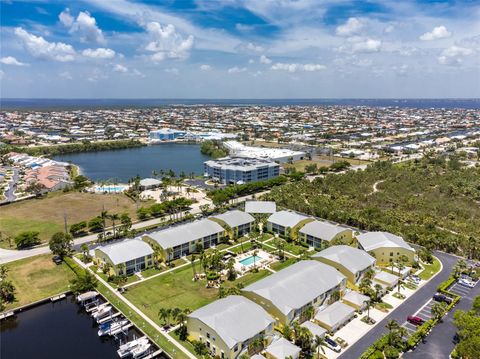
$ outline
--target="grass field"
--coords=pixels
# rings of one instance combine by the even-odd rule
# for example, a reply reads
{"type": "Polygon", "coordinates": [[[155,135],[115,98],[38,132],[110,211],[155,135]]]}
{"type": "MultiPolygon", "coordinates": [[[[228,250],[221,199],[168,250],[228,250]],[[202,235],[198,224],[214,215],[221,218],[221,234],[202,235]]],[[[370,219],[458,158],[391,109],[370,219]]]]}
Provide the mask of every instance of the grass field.
{"type": "Polygon", "coordinates": [[[74,274],[65,264],[57,265],[52,262],[51,255],[42,255],[9,263],[6,265],[9,269],[8,278],[14,285],[16,289],[16,300],[12,303],[7,305],[6,309],[10,309],[40,300],[68,290],[69,286],[69,280],[74,279],[74,274]]]}
{"type": "Polygon", "coordinates": [[[87,221],[100,214],[103,208],[111,213],[128,213],[132,219],[136,220],[136,206],[134,202],[123,194],[96,194],[73,192],[63,193],[63,191],[49,194],[43,198],[28,200],[3,206],[0,212],[0,227],[3,234],[3,239],[0,243],[0,247],[8,248],[10,243],[5,239],[9,236],[14,237],[23,231],[31,230],[40,232],[40,237],[43,241],[47,241],[57,231],[63,230],[65,213],[68,225],[82,221],[87,221]]]}
{"type": "Polygon", "coordinates": [[[419,277],[424,280],[426,280],[430,279],[433,275],[439,271],[441,267],[441,264],[439,260],[435,257],[432,258],[434,259],[432,264],[427,264],[423,263],[424,270],[419,274],[419,277]]]}
{"type": "Polygon", "coordinates": [[[282,262],[280,261],[274,263],[270,265],[270,268],[275,271],[279,271],[297,262],[297,259],[293,258],[289,258],[282,262]]]}
{"type": "Polygon", "coordinates": [[[327,167],[328,165],[329,164],[314,161],[310,160],[298,160],[300,161],[296,161],[291,164],[287,164],[287,163],[281,165],[285,168],[294,168],[298,171],[303,172],[305,172],[305,167],[309,165],[316,164],[318,168],[323,167],[327,167]]]}

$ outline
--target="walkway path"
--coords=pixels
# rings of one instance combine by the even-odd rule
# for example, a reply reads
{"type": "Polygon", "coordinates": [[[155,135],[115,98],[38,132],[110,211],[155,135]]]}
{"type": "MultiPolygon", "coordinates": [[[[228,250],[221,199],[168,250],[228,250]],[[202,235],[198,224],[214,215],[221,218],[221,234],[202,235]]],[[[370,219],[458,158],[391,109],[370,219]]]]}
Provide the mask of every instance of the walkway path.
{"type": "Polygon", "coordinates": [[[380,181],[376,181],[373,185],[373,192],[369,193],[372,194],[378,192],[379,192],[378,188],[377,186],[385,181],[386,180],[378,180],[380,181]]]}
{"type": "Polygon", "coordinates": [[[167,334],[163,329],[147,316],[127,299],[119,293],[104,280],[89,268],[81,261],[77,258],[73,257],[75,261],[84,268],[88,270],[104,285],[115,295],[126,304],[129,308],[135,312],[153,327],[162,335],[169,341],[171,342],[188,357],[192,359],[196,359],[196,357],[191,353],[182,345],[175,339],[167,334]]]}

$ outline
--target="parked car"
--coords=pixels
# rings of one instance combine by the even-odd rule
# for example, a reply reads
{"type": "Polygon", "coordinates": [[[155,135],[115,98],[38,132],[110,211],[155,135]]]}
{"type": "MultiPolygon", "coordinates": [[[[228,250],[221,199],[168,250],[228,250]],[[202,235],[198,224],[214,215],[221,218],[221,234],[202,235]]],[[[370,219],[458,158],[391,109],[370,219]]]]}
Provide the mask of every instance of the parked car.
{"type": "Polygon", "coordinates": [[[339,344],[334,341],[333,339],[326,337],[325,340],[325,342],[328,348],[338,353],[342,352],[341,351],[341,348],[339,344]]]}
{"type": "Polygon", "coordinates": [[[61,256],[57,255],[56,255],[52,257],[52,261],[57,265],[61,264],[62,262],[63,261],[61,256]]]}
{"type": "Polygon", "coordinates": [[[422,325],[425,321],[421,318],[417,316],[408,316],[407,319],[408,323],[409,321],[410,323],[418,326],[418,325],[422,325]]]}
{"type": "Polygon", "coordinates": [[[452,299],[451,298],[444,295],[440,293],[436,293],[433,297],[434,300],[438,302],[443,302],[447,304],[451,304],[452,303],[452,299]]]}
{"type": "Polygon", "coordinates": [[[412,275],[408,277],[409,280],[416,284],[419,284],[421,280],[418,276],[412,275]]]}
{"type": "Polygon", "coordinates": [[[456,334],[454,335],[453,340],[452,340],[455,345],[459,343],[460,342],[460,338],[458,333],[454,333],[456,334]]]}
{"type": "Polygon", "coordinates": [[[461,278],[458,282],[458,284],[471,288],[474,288],[475,287],[475,283],[473,283],[473,282],[463,278],[461,278]]]}

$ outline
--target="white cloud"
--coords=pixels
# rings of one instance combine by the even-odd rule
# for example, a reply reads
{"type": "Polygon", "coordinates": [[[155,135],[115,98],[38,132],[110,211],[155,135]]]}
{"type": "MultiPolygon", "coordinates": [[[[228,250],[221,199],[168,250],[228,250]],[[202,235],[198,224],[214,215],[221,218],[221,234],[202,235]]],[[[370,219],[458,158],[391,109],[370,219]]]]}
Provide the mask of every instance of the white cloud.
{"type": "Polygon", "coordinates": [[[248,62],[248,64],[254,64],[255,62],[255,60],[253,59],[249,59],[248,62]]]}
{"type": "Polygon", "coordinates": [[[27,66],[28,64],[20,62],[15,57],[11,56],[8,56],[0,58],[0,63],[7,65],[20,66],[27,66]]]}
{"type": "Polygon", "coordinates": [[[74,21],[74,17],[72,16],[71,16],[69,8],[67,8],[59,14],[59,19],[62,24],[67,27],[71,27],[73,25],[74,21]]]}
{"type": "Polygon", "coordinates": [[[132,74],[141,78],[145,78],[146,77],[143,73],[138,70],[139,69],[134,68],[132,72],[132,74]]]}
{"type": "Polygon", "coordinates": [[[463,57],[473,54],[473,50],[468,48],[457,46],[451,46],[451,47],[444,49],[441,54],[437,59],[440,64],[445,65],[459,65],[462,63],[463,57]]]}
{"type": "Polygon", "coordinates": [[[108,77],[105,72],[98,68],[94,68],[96,69],[93,69],[92,74],[86,79],[90,82],[96,82],[100,80],[108,79],[108,77]]]}
{"type": "Polygon", "coordinates": [[[260,58],[260,63],[265,64],[267,65],[272,63],[272,60],[267,57],[264,55],[263,54],[260,58]]]}
{"type": "Polygon", "coordinates": [[[380,40],[372,39],[369,38],[364,40],[353,43],[351,50],[354,53],[368,53],[377,52],[380,50],[382,43],[380,40]]]}
{"type": "Polygon", "coordinates": [[[231,68],[230,68],[226,71],[230,74],[245,72],[247,69],[244,67],[240,68],[236,66],[231,68]]]}
{"type": "Polygon", "coordinates": [[[341,25],[336,28],[336,34],[339,36],[349,37],[357,34],[363,29],[364,25],[358,18],[352,17],[347,20],[347,22],[343,25],[341,25]]]}
{"type": "Polygon", "coordinates": [[[167,74],[168,73],[175,75],[178,75],[179,73],[179,69],[174,67],[172,68],[168,68],[164,70],[167,74]]]}
{"type": "Polygon", "coordinates": [[[64,79],[68,80],[72,80],[73,78],[69,71],[65,71],[60,73],[59,72],[59,76],[64,79]]]}
{"type": "Polygon", "coordinates": [[[272,71],[273,70],[277,70],[286,71],[293,73],[299,71],[304,71],[309,72],[318,71],[322,70],[326,68],[326,66],[319,64],[308,64],[286,63],[276,63],[271,66],[272,71]]]}
{"type": "Polygon", "coordinates": [[[161,61],[167,58],[178,59],[185,59],[189,57],[191,49],[193,48],[194,42],[194,38],[191,34],[185,39],[177,32],[174,25],[170,24],[162,26],[157,22],[150,22],[146,25],[146,29],[151,41],[147,45],[145,48],[148,51],[153,52],[152,59],[155,61],[161,61]]]}
{"type": "Polygon", "coordinates": [[[207,64],[203,64],[200,66],[200,70],[203,71],[211,71],[212,69],[213,68],[209,65],[207,64]]]}
{"type": "Polygon", "coordinates": [[[448,31],[446,27],[444,25],[436,27],[430,32],[425,33],[419,37],[420,40],[425,41],[431,41],[439,39],[447,38],[451,36],[451,32],[448,31]]]}
{"type": "Polygon", "coordinates": [[[111,59],[116,56],[115,55],[115,51],[111,49],[105,48],[99,48],[95,49],[86,49],[82,51],[82,55],[86,57],[98,59],[111,59]]]}
{"type": "Polygon", "coordinates": [[[246,47],[247,49],[252,51],[259,52],[263,51],[263,47],[258,45],[256,45],[252,43],[248,43],[246,47]]]}
{"type": "Polygon", "coordinates": [[[3,70],[0,70],[0,79],[4,79],[3,78],[5,74],[3,70]]]}
{"type": "Polygon", "coordinates": [[[124,73],[128,72],[128,68],[120,64],[115,64],[114,68],[113,66],[113,71],[115,72],[124,73]]]}
{"type": "Polygon", "coordinates": [[[23,45],[30,54],[34,57],[64,62],[74,61],[75,50],[72,46],[61,42],[48,42],[42,37],[31,34],[22,28],[18,26],[15,30],[15,35],[22,39],[23,45]]]}
{"type": "Polygon", "coordinates": [[[82,42],[90,42],[103,44],[106,42],[102,31],[97,25],[96,20],[89,12],[85,11],[86,12],[80,11],[76,19],[70,14],[70,11],[67,7],[63,12],[59,14],[59,19],[61,23],[65,26],[69,28],[69,33],[78,33],[82,42]]]}

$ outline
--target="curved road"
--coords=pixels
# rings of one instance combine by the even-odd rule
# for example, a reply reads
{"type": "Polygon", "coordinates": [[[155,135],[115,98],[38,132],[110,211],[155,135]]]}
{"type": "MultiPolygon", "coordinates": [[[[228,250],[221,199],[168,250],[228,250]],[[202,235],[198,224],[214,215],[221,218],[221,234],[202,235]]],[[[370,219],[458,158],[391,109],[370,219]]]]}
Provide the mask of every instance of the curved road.
{"type": "MultiPolygon", "coordinates": [[[[457,256],[435,251],[434,254],[441,262],[443,266],[442,270],[432,279],[426,285],[421,288],[401,305],[393,311],[363,337],[355,343],[350,346],[339,358],[344,359],[356,359],[360,357],[362,353],[387,331],[385,326],[389,320],[394,319],[400,324],[404,322],[408,316],[415,312],[431,299],[439,284],[449,278],[452,268],[458,260],[457,256]]],[[[433,358],[442,358],[435,355],[433,358]]],[[[445,358],[448,358],[448,352],[447,354],[445,358]]]]}

